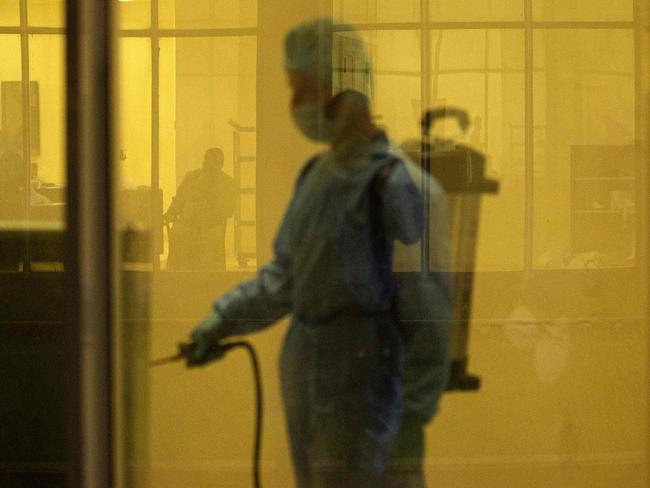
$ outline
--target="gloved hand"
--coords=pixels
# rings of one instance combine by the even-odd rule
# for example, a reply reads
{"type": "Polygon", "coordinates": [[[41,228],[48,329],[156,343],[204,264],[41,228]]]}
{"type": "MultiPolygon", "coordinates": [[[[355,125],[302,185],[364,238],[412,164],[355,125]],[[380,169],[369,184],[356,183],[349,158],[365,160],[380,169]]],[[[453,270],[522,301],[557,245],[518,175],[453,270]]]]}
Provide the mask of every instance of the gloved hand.
{"type": "Polygon", "coordinates": [[[225,349],[215,347],[220,339],[224,338],[223,322],[221,317],[215,310],[202,321],[191,331],[190,336],[191,340],[194,345],[194,350],[192,355],[187,361],[187,367],[201,366],[220,358],[224,355],[225,349]]]}

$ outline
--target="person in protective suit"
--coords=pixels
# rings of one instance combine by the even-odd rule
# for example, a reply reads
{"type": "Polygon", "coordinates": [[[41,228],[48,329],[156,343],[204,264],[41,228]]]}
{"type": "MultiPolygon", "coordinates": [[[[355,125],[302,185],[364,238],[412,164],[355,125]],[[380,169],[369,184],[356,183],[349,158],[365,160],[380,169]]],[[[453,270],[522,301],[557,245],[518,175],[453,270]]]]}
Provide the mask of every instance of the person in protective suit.
{"type": "Polygon", "coordinates": [[[202,168],[187,173],[178,188],[177,193],[164,216],[164,221],[170,226],[169,237],[170,246],[167,270],[194,270],[225,271],[225,235],[227,220],[235,211],[237,195],[236,185],[232,177],[222,171],[224,158],[221,148],[211,148],[206,151],[202,168]]]}
{"type": "MultiPolygon", "coordinates": [[[[244,334],[264,329],[288,314],[293,314],[280,357],[281,385],[296,482],[299,488],[373,488],[382,486],[386,463],[398,433],[403,412],[401,372],[404,355],[393,304],[395,289],[392,268],[394,241],[412,245],[420,238],[424,225],[423,198],[399,154],[393,150],[385,134],[372,123],[366,95],[351,90],[333,94],[332,63],[333,37],[343,30],[346,36],[358,36],[352,29],[333,24],[330,19],[317,19],[295,26],[285,38],[285,63],[292,91],[291,111],[297,127],[307,138],[328,143],[328,149],[311,158],[303,167],[274,244],[274,258],[260,269],[255,279],[239,285],[215,300],[212,313],[189,334],[196,348],[190,365],[203,365],[223,354],[210,347],[227,336],[244,334]]],[[[363,70],[370,86],[370,72],[367,60],[363,70]]]]}

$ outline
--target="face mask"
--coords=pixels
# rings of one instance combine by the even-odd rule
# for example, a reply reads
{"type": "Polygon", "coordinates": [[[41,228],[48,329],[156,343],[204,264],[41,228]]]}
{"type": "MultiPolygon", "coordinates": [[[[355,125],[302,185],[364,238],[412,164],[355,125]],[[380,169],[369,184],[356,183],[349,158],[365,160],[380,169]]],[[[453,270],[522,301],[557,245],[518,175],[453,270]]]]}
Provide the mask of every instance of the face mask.
{"type": "Polygon", "coordinates": [[[308,138],[315,141],[328,142],[332,140],[334,132],[334,122],[330,120],[325,116],[323,108],[319,104],[313,103],[307,103],[292,108],[292,115],[295,123],[299,130],[308,138]]]}

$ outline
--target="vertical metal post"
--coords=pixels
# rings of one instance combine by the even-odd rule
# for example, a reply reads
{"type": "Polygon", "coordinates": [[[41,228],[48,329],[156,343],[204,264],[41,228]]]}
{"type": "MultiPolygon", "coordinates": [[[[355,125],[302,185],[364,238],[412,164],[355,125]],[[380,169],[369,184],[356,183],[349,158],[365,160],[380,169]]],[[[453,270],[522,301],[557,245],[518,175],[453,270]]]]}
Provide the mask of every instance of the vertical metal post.
{"type": "Polygon", "coordinates": [[[421,54],[420,66],[421,74],[421,113],[430,108],[429,105],[431,98],[430,89],[431,91],[431,41],[429,0],[420,0],[420,16],[421,54]]]}
{"type": "Polygon", "coordinates": [[[111,400],[111,365],[110,332],[113,312],[112,301],[112,239],[111,198],[112,192],[110,119],[111,13],[109,3],[102,0],[68,0],[67,5],[67,132],[67,184],[66,283],[67,289],[66,324],[68,328],[69,390],[70,406],[68,416],[71,487],[108,488],[112,483],[111,400]]]}
{"type": "Polygon", "coordinates": [[[533,115],[533,37],[532,0],[524,0],[525,14],[525,84],[524,88],[525,100],[524,128],[525,132],[525,172],[525,211],[524,262],[524,273],[527,278],[532,274],[534,238],[533,232],[534,208],[534,151],[533,140],[534,136],[533,125],[534,120],[533,115]]]}
{"type": "Polygon", "coordinates": [[[76,74],[78,67],[78,14],[75,0],[66,0],[66,80],[66,154],[68,162],[66,169],[66,199],[67,199],[64,268],[64,278],[68,299],[65,304],[66,368],[66,462],[68,469],[67,488],[82,488],[81,467],[81,439],[82,435],[80,419],[81,404],[80,383],[81,370],[80,352],[81,338],[78,311],[80,299],[77,295],[81,285],[78,272],[78,255],[77,242],[71,233],[73,229],[78,229],[79,222],[72,203],[77,201],[78,180],[74,160],[73,149],[76,145],[76,138],[71,135],[77,133],[80,125],[75,108],[75,89],[78,85],[76,74]]]}
{"type": "MultiPolygon", "coordinates": [[[[256,41],[255,85],[255,125],[256,129],[255,140],[255,152],[256,160],[254,171],[253,179],[255,187],[254,193],[255,201],[254,205],[256,218],[255,229],[255,250],[254,248],[256,267],[262,262],[262,258],[257,250],[264,249],[264,245],[261,241],[264,234],[258,229],[259,216],[264,214],[260,208],[260,197],[257,190],[260,186],[261,180],[259,176],[257,161],[264,160],[264,156],[262,146],[264,128],[261,119],[260,114],[264,108],[263,101],[263,77],[259,75],[262,70],[264,57],[265,54],[262,46],[266,26],[265,21],[265,11],[263,8],[263,0],[256,0],[256,6],[257,12],[256,41]]],[[[236,236],[237,229],[233,223],[233,232],[236,236]]],[[[238,249],[235,245],[235,258],[238,249]]]]}
{"type": "Polygon", "coordinates": [[[238,192],[237,204],[233,221],[234,233],[234,244],[235,256],[238,261],[241,251],[241,192],[241,185],[240,150],[240,135],[238,129],[238,125],[231,124],[233,127],[233,169],[234,179],[236,183],[238,192]]]}
{"type": "MultiPolygon", "coordinates": [[[[431,37],[429,13],[429,0],[420,0],[420,9],[421,57],[420,65],[421,75],[421,113],[424,114],[429,108],[431,97],[431,37]]],[[[424,206],[425,226],[420,245],[421,259],[420,271],[424,274],[428,273],[430,269],[430,231],[429,227],[430,219],[430,190],[429,186],[430,160],[430,152],[429,139],[423,129],[422,132],[422,145],[421,149],[422,169],[422,191],[424,199],[424,206]]]]}
{"type": "Polygon", "coordinates": [[[162,203],[159,198],[160,153],[159,134],[159,98],[160,84],[159,80],[160,72],[159,66],[160,62],[160,50],[158,0],[151,0],[151,61],[152,77],[151,110],[152,117],[151,124],[151,153],[152,157],[151,166],[151,193],[150,197],[151,247],[153,272],[160,270],[160,231],[162,224],[158,206],[162,203]]]}
{"type": "Polygon", "coordinates": [[[489,58],[489,49],[490,45],[489,40],[490,29],[485,29],[485,39],[484,62],[484,116],[482,121],[484,130],[482,132],[483,142],[483,147],[479,148],[487,157],[488,151],[488,132],[489,126],[488,122],[489,118],[489,77],[490,73],[489,58]]]}
{"type": "MultiPolygon", "coordinates": [[[[634,0],[634,41],[635,63],[635,112],[636,172],[637,178],[636,191],[638,192],[636,200],[640,204],[636,215],[640,221],[637,227],[638,231],[637,242],[637,265],[640,271],[639,281],[643,287],[644,298],[642,302],[645,309],[645,331],[650,330],[650,271],[648,254],[650,246],[650,173],[647,166],[650,155],[650,39],[650,6],[646,0],[634,0]]],[[[650,441],[646,433],[645,439],[646,463],[646,483],[650,484],[650,441]]],[[[650,432],[650,390],[646,393],[648,409],[645,426],[646,432],[650,432]]],[[[644,384],[648,384],[650,377],[650,361],[646,360],[646,378],[644,384]]],[[[650,335],[646,331],[647,340],[647,358],[650,358],[650,335]]]]}
{"type": "MultiPolygon", "coordinates": [[[[636,254],[640,270],[648,269],[648,231],[650,226],[647,219],[650,214],[649,209],[650,204],[647,200],[650,195],[650,183],[648,179],[650,175],[647,167],[650,150],[650,101],[650,57],[647,52],[650,47],[650,7],[646,1],[634,0],[634,41],[635,77],[635,172],[637,176],[635,188],[636,200],[641,206],[637,211],[638,224],[637,222],[636,254]]],[[[646,280],[650,284],[650,276],[642,275],[640,279],[642,283],[646,280]]]]}
{"type": "MultiPolygon", "coordinates": [[[[23,198],[24,214],[23,219],[28,222],[30,217],[31,191],[31,113],[30,90],[30,76],[28,22],[27,0],[20,0],[20,23],[21,61],[22,127],[22,164],[25,171],[23,184],[24,184],[23,198]]],[[[27,276],[31,270],[30,239],[30,232],[24,233],[23,254],[23,273],[27,276]]]]}

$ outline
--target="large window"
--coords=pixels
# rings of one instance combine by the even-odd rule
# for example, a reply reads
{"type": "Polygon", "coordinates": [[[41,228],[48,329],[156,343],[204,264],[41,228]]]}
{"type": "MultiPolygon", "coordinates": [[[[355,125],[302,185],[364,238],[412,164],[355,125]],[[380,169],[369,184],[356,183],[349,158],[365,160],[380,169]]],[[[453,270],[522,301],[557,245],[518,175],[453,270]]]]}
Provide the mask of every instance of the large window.
{"type": "MultiPolygon", "coordinates": [[[[580,6],[561,8],[554,2],[481,2],[473,9],[437,1],[400,3],[336,0],[332,8],[335,18],[358,25],[370,46],[375,70],[375,112],[397,143],[418,136],[419,118],[424,109],[443,105],[463,107],[471,114],[472,125],[465,135],[452,122],[435,128],[436,135],[471,144],[488,156],[487,176],[500,180],[500,193],[483,199],[477,267],[483,271],[499,271],[624,266],[634,266],[638,232],[636,182],[637,171],[633,148],[634,130],[634,25],[631,2],[592,4],[586,13],[580,6]],[[591,162],[590,152],[624,154],[621,166],[613,167],[616,156],[600,166],[591,162]]],[[[150,5],[147,1],[120,2],[121,102],[120,164],[126,192],[140,190],[141,195],[128,197],[123,201],[154,206],[124,212],[132,223],[152,229],[151,255],[140,255],[156,269],[166,269],[170,250],[174,252],[173,231],[162,219],[186,174],[200,168],[205,150],[217,146],[225,152],[224,171],[237,182],[237,207],[225,228],[225,269],[244,270],[256,267],[256,211],[255,188],[257,8],[253,1],[226,5],[207,3],[189,9],[169,0],[150,5]]]]}
{"type": "Polygon", "coordinates": [[[480,271],[493,271],[634,266],[639,221],[634,210],[638,206],[635,183],[639,174],[633,150],[635,110],[634,50],[632,1],[575,3],[515,0],[467,4],[448,2],[395,2],[336,0],[333,7],[335,17],[355,24],[365,33],[373,53],[376,72],[375,109],[397,142],[417,136],[422,109],[445,105],[466,108],[473,122],[465,135],[453,122],[437,128],[436,135],[468,143],[485,153],[488,159],[487,175],[500,181],[499,195],[483,198],[477,266],[480,271]],[[611,154],[596,163],[593,154],[611,154]]]}
{"type": "Polygon", "coordinates": [[[123,437],[116,458],[127,486],[172,483],[178,467],[192,477],[194,468],[185,464],[186,457],[195,451],[177,453],[174,446],[180,446],[177,430],[166,427],[180,422],[171,419],[180,411],[166,400],[177,386],[148,367],[148,357],[165,353],[187,334],[187,327],[209,307],[211,295],[230,278],[222,272],[250,272],[256,268],[256,139],[257,3],[249,1],[216,1],[135,0],[115,2],[118,28],[115,44],[116,103],[112,107],[115,121],[114,162],[118,179],[115,195],[120,243],[122,277],[120,307],[121,315],[116,328],[118,363],[114,372],[123,393],[116,403],[116,429],[123,437]],[[228,213],[218,227],[214,224],[227,196],[212,190],[225,188],[204,172],[205,153],[216,148],[224,155],[220,178],[233,183],[228,213]],[[216,196],[217,201],[208,206],[206,201],[216,196]]]}
{"type": "Polygon", "coordinates": [[[43,239],[43,234],[62,230],[64,223],[65,177],[66,167],[65,140],[65,33],[62,2],[36,2],[15,0],[2,2],[0,10],[0,49],[2,56],[0,72],[0,227],[4,232],[15,233],[7,238],[0,249],[0,270],[7,272],[54,271],[62,269],[63,254],[62,239],[58,237],[43,239]],[[29,227],[31,234],[24,233],[29,227]]]}
{"type": "MultiPolygon", "coordinates": [[[[186,3],[169,0],[152,3],[136,0],[119,3],[119,127],[118,146],[122,193],[120,215],[134,238],[126,243],[126,261],[145,269],[177,269],[187,271],[215,271],[255,269],[256,264],[255,211],[255,176],[257,8],[255,2],[198,2],[189,7],[186,3]],[[221,265],[207,266],[197,258],[168,267],[170,253],[176,254],[189,247],[187,240],[203,240],[198,226],[190,232],[181,229],[201,198],[192,184],[202,167],[206,150],[217,147],[224,153],[223,171],[235,186],[234,204],[221,235],[215,236],[223,245],[221,265]],[[183,206],[181,223],[165,217],[174,199],[183,206]]],[[[206,253],[214,252],[213,235],[206,238],[206,253]]]]}
{"type": "Polygon", "coordinates": [[[65,216],[67,159],[66,152],[66,33],[63,1],[0,0],[0,290],[0,341],[3,345],[0,368],[5,379],[0,386],[0,466],[0,486],[65,486],[71,469],[66,450],[66,415],[70,414],[72,401],[65,395],[68,359],[73,348],[66,336],[69,329],[64,322],[63,236],[67,233],[65,216]]]}

